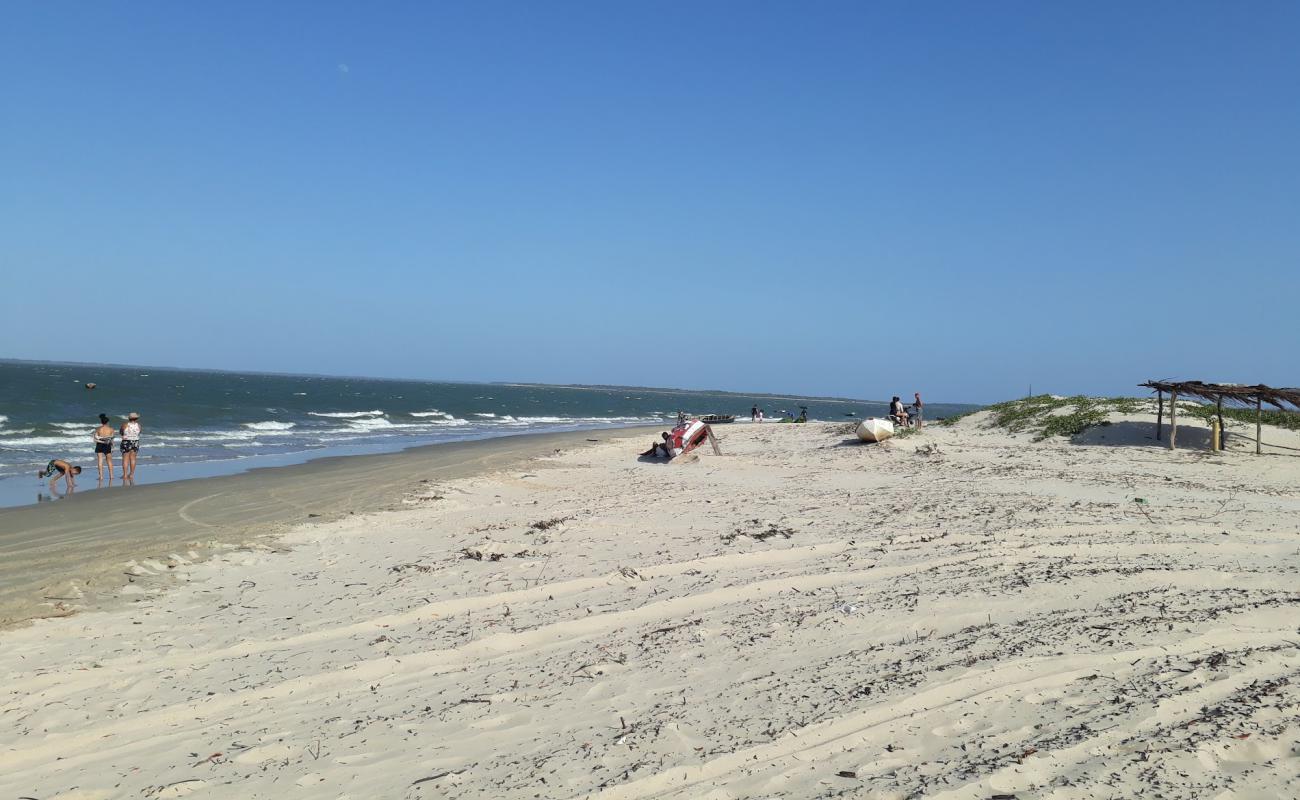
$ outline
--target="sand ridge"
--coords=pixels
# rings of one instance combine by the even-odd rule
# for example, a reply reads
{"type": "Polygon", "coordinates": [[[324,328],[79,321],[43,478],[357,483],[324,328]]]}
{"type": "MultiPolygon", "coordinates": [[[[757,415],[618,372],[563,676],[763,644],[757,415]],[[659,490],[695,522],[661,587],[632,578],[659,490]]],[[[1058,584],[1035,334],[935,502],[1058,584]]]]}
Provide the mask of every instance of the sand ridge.
{"type": "MultiPolygon", "coordinates": [[[[608,441],[485,475],[419,484],[396,509],[293,529],[278,542],[286,552],[244,549],[178,567],[183,583],[175,591],[143,590],[127,608],[42,622],[4,634],[0,792],[37,797],[282,797],[285,793],[335,797],[947,797],[1283,797],[1300,791],[1300,630],[1299,459],[1029,441],[979,427],[978,421],[872,446],[857,445],[840,424],[719,427],[724,454],[673,467],[636,463],[639,438],[608,441]]],[[[142,574],[168,566],[140,562],[142,574]]]]}

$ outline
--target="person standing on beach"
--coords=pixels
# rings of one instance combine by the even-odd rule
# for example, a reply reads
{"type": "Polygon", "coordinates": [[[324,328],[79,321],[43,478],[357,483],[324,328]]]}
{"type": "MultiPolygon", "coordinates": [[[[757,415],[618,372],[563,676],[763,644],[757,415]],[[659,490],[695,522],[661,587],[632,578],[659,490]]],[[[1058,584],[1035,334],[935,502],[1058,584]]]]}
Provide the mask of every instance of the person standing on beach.
{"type": "Polygon", "coordinates": [[[94,449],[98,471],[98,479],[102,483],[104,479],[104,468],[107,463],[109,481],[110,485],[113,477],[112,447],[115,431],[109,424],[109,417],[101,412],[99,416],[100,424],[94,431],[93,435],[94,449]]]}
{"type": "Polygon", "coordinates": [[[121,426],[121,441],[120,446],[123,470],[122,477],[124,482],[133,484],[138,453],[141,428],[139,421],[140,415],[136,412],[131,412],[128,416],[128,421],[121,426]]]}
{"type": "Polygon", "coordinates": [[[751,422],[755,422],[758,421],[759,411],[756,405],[751,408],[751,422]]]}
{"type": "Polygon", "coordinates": [[[912,405],[912,418],[915,424],[918,429],[923,428],[923,409],[924,405],[919,392],[914,392],[914,402],[912,405]]]}
{"type": "Polygon", "coordinates": [[[757,422],[762,424],[764,417],[764,413],[763,409],[758,409],[757,416],[757,422]]]}

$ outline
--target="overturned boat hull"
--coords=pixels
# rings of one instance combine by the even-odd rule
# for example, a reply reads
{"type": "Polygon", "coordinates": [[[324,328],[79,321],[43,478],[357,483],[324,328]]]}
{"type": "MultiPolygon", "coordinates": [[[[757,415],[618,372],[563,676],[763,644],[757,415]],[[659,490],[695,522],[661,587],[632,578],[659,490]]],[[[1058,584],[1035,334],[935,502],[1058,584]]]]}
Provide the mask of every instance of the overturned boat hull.
{"type": "Polygon", "coordinates": [[[874,443],[883,441],[893,436],[895,432],[894,424],[888,420],[870,418],[862,421],[856,428],[856,434],[861,441],[874,443]]]}

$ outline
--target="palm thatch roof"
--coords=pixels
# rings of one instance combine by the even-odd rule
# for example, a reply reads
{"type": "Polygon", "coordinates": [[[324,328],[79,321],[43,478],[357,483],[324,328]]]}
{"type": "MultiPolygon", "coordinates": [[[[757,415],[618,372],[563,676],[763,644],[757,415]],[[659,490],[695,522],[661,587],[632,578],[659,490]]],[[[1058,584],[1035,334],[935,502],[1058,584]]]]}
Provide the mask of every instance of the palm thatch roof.
{"type": "Polygon", "coordinates": [[[1277,388],[1264,385],[1222,384],[1190,381],[1152,380],[1139,385],[1154,391],[1204,399],[1213,402],[1228,401],[1251,405],[1267,404],[1286,411],[1288,405],[1296,409],[1300,409],[1300,388],[1277,388]]]}

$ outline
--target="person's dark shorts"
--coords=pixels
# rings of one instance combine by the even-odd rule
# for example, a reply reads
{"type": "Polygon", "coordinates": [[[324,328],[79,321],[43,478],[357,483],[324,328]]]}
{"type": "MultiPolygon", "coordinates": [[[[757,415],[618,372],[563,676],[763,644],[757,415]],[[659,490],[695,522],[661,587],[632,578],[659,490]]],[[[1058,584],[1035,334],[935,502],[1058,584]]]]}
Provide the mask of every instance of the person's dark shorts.
{"type": "Polygon", "coordinates": [[[122,440],[120,446],[120,451],[125,454],[131,452],[138,452],[139,448],[139,444],[138,441],[126,440],[122,440]]]}
{"type": "Polygon", "coordinates": [[[112,445],[108,442],[96,442],[94,452],[97,454],[111,454],[112,450],[112,445]]]}

